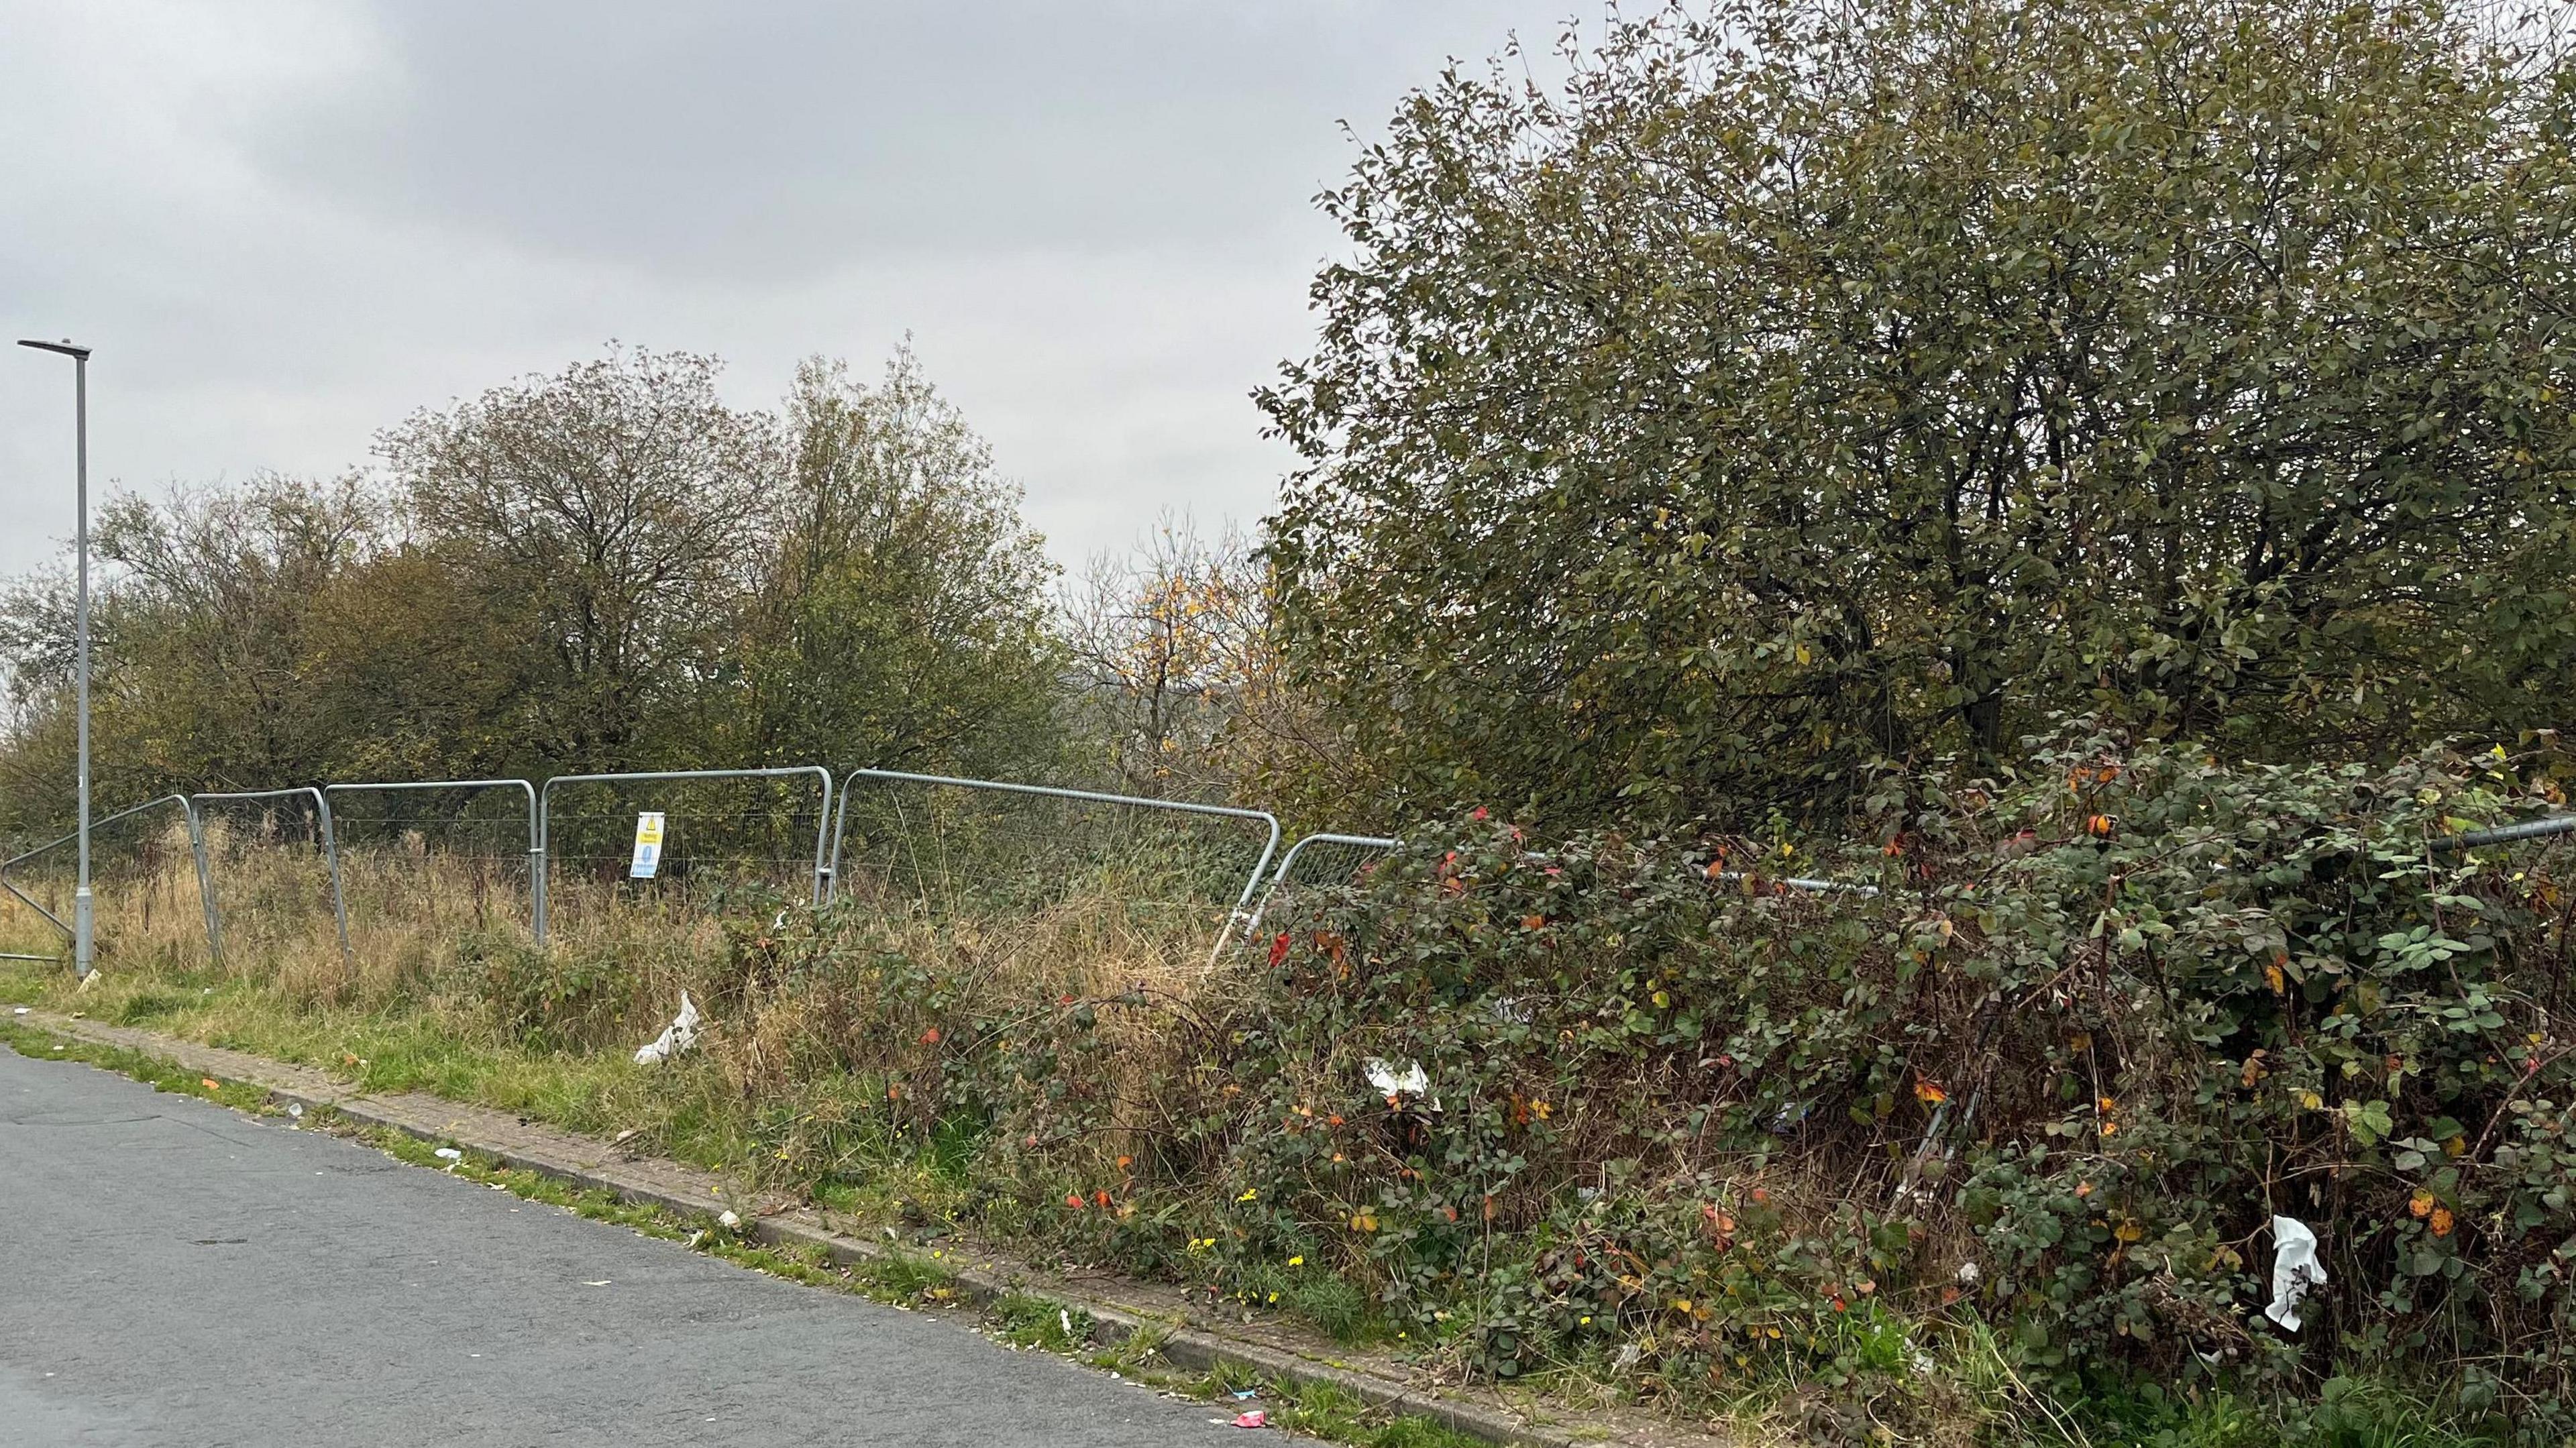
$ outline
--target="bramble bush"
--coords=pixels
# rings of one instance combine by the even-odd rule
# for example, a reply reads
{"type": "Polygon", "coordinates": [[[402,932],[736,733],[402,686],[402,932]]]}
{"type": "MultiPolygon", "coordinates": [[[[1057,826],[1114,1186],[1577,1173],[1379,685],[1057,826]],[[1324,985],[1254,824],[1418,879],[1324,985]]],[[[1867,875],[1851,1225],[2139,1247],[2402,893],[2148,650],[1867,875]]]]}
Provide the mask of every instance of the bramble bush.
{"type": "Polygon", "coordinates": [[[1684,1402],[1789,1385],[1826,1428],[1927,1421],[1944,1411],[1943,1356],[1991,1336],[2023,1377],[2072,1393],[2246,1393],[2297,1405],[2351,1371],[2411,1380],[2454,1412],[2552,1435],[2571,1426],[2567,1272],[2576,1255],[2576,1098],[2564,1004],[2569,904],[2546,843],[2462,850],[2446,840],[2561,799],[2556,753],[2427,754],[2393,767],[2225,767],[2192,750],[2078,733],[2032,743],[2030,767],[1984,781],[1890,780],[1869,805],[1867,844],[1822,858],[1770,839],[1598,834],[1546,843],[1482,809],[1415,836],[1344,886],[1306,890],[1247,955],[1189,991],[1074,974],[999,988],[970,948],[940,960],[885,946],[882,920],[850,910],[795,924],[752,951],[781,991],[841,980],[830,1068],[873,1071],[893,1131],[923,1146],[944,1139],[986,1216],[1075,1252],[1384,1331],[1471,1375],[1585,1374],[1684,1402]],[[2274,1212],[2314,1227],[2330,1274],[2292,1335],[2265,1321],[2274,1212]],[[1420,1067],[1425,1090],[1388,1092],[1370,1076],[1420,1067]],[[1792,871],[1872,888],[1789,890],[1792,871]]]}

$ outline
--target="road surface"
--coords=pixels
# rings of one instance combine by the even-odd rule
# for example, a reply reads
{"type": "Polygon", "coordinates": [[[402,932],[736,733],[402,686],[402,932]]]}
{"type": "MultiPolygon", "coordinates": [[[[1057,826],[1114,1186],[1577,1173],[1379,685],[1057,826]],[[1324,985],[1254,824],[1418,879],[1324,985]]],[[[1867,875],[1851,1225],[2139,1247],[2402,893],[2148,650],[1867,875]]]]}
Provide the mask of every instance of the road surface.
{"type": "Polygon", "coordinates": [[[1239,1445],[1246,1433],[1209,1424],[1215,1408],[1168,1398],[1040,1352],[1011,1352],[969,1332],[961,1321],[784,1282],[466,1180],[401,1164],[365,1146],[244,1116],[83,1065],[25,1059],[0,1046],[0,1446],[184,1448],[463,1444],[766,1445],[1239,1445]]]}

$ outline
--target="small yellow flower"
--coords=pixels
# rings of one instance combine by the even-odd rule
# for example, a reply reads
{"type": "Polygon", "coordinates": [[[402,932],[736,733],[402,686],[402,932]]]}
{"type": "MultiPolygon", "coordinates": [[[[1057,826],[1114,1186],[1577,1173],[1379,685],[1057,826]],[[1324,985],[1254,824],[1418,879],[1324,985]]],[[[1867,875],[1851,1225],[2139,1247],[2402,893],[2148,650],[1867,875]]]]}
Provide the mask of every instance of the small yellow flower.
{"type": "Polygon", "coordinates": [[[1305,1260],[1302,1255],[1292,1255],[1287,1261],[1286,1265],[1290,1267],[1299,1267],[1304,1265],[1305,1260]]]}
{"type": "Polygon", "coordinates": [[[1248,1189],[1236,1198],[1239,1203],[1255,1201],[1258,1194],[1256,1189],[1248,1189]]]}

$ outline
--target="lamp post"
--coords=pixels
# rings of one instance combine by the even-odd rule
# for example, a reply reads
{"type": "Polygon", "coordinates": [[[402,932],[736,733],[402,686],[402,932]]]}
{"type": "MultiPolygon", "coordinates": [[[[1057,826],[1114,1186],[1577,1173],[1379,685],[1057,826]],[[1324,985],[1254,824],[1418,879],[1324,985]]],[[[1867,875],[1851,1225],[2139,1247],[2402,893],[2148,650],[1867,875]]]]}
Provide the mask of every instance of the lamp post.
{"type": "Polygon", "coordinates": [[[78,588],[76,609],[78,866],[75,896],[75,976],[86,980],[94,964],[94,909],[90,860],[89,665],[89,577],[86,464],[86,365],[91,350],[66,341],[21,340],[21,346],[68,356],[75,363],[78,588]]]}

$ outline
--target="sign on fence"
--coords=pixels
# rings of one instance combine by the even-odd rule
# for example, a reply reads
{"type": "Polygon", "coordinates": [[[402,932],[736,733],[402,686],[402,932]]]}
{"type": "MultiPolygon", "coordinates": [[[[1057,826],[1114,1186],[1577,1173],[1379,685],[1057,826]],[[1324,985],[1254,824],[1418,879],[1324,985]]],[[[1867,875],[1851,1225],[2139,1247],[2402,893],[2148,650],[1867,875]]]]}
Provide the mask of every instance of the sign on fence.
{"type": "Polygon", "coordinates": [[[649,879],[656,877],[664,836],[664,814],[660,812],[641,812],[638,817],[630,866],[630,878],[649,879]]]}

